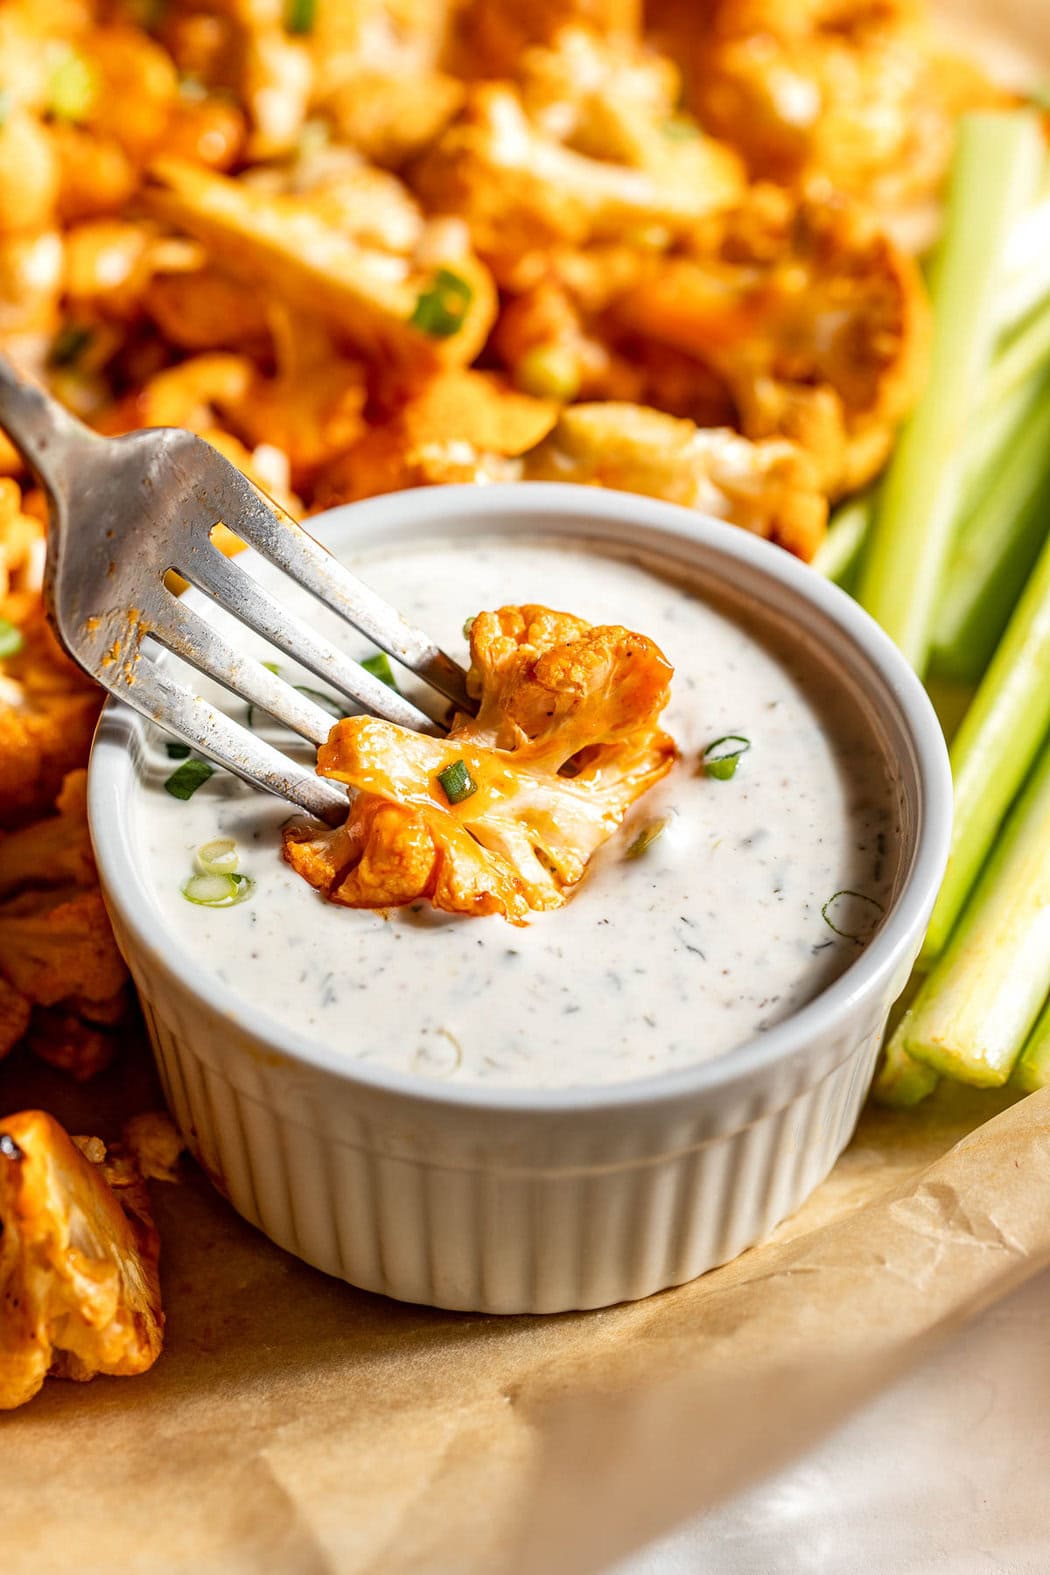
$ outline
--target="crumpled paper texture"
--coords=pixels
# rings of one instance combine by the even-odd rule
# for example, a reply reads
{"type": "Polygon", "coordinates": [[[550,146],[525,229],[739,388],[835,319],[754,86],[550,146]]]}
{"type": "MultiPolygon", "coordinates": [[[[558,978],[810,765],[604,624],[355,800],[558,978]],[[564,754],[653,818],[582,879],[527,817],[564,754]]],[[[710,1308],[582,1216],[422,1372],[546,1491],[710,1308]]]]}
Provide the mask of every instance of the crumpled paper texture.
{"type": "MultiPolygon", "coordinates": [[[[239,1219],[188,1161],[180,1187],[152,1186],[165,1251],[162,1271],[169,1322],[166,1353],[147,1376],[81,1385],[52,1381],[30,1406],[0,1419],[0,1499],[6,1575],[36,1575],[75,1563],[82,1575],[195,1570],[356,1575],[552,1575],[591,1571],[792,1455],[900,1370],[931,1340],[1050,1262],[1050,1091],[1009,1108],[1010,1096],[948,1088],[913,1115],[869,1112],[831,1178],[773,1240],[697,1282],[645,1301],[587,1314],[499,1319],[407,1307],[342,1286],[288,1257],[239,1219]]],[[[73,1128],[114,1136],[122,1117],[157,1100],[145,1054],[131,1054],[89,1089],[75,1088],[18,1054],[0,1068],[0,1109],[45,1103],[73,1128]]]]}

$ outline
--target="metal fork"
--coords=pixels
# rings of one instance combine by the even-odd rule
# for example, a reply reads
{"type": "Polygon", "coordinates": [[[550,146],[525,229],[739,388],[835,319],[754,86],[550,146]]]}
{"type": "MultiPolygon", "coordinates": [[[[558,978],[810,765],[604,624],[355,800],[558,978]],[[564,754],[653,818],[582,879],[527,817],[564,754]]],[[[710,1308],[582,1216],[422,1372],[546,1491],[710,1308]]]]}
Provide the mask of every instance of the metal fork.
{"type": "Polygon", "coordinates": [[[170,569],[361,709],[402,725],[433,734],[442,731],[434,719],[324,639],[213,544],[210,534],[219,522],[461,710],[473,710],[463,671],[423,632],[411,626],[204,440],[183,429],[147,429],[109,440],[91,431],[39,387],[23,379],[0,355],[0,423],[46,492],[51,513],[43,598],[52,626],[70,657],[104,688],[222,767],[333,825],[346,816],[346,791],[314,775],[199,696],[143,647],[151,639],[316,746],[326,740],[334,721],[327,711],[262,663],[237,650],[208,620],[164,585],[170,569]]]}

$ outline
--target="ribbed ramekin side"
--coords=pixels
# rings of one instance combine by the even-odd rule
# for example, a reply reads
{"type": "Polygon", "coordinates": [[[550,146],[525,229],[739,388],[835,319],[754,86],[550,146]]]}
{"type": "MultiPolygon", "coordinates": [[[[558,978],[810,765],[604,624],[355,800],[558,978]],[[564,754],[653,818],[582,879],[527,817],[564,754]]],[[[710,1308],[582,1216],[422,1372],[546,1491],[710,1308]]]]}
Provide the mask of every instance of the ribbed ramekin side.
{"type": "Polygon", "coordinates": [[[157,996],[147,970],[134,966],[164,1087],[176,1118],[208,1173],[241,1214],[288,1251],[363,1289],[443,1307],[496,1313],[557,1312],[635,1299],[693,1278],[765,1237],[827,1174],[852,1132],[870,1075],[879,1037],[870,1034],[811,1087],[786,1089],[747,1124],[719,1135],[693,1133],[681,1109],[650,1113],[640,1122],[633,1154],[621,1142],[614,1164],[595,1164],[593,1136],[577,1140],[571,1130],[541,1165],[455,1162],[407,1156],[385,1125],[349,1108],[333,1124],[323,1085],[290,1077],[288,1067],[245,1052],[236,1027],[186,1012],[184,1002],[157,996]],[[236,1060],[235,1080],[223,1069],[236,1060]]]}

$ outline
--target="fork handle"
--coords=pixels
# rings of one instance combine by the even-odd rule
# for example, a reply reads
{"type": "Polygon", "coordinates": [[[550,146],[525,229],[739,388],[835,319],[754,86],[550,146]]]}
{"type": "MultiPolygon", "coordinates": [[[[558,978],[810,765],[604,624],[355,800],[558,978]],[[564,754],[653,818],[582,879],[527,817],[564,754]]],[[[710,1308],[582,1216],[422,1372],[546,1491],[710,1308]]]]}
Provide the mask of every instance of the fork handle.
{"type": "Polygon", "coordinates": [[[7,358],[0,354],[0,424],[27,465],[51,495],[55,495],[63,489],[70,461],[74,459],[77,451],[102,440],[38,385],[19,373],[7,358]]]}

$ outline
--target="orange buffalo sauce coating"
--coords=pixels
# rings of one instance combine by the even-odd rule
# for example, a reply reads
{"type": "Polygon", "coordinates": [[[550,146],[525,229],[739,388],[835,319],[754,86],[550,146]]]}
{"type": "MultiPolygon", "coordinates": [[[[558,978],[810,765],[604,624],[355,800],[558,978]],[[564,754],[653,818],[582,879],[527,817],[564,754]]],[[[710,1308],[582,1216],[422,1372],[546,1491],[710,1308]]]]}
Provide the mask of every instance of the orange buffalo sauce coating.
{"type": "Polygon", "coordinates": [[[476,915],[497,914],[523,924],[530,911],[557,908],[567,900],[597,847],[612,834],[633,802],[667,773],[677,756],[673,740],[658,727],[674,671],[653,641],[619,626],[593,627],[571,615],[530,604],[477,615],[471,629],[470,691],[480,700],[476,718],[458,714],[447,738],[431,738],[367,716],[340,721],[318,754],[318,773],[355,789],[346,824],[328,832],[293,826],[285,832],[285,857],[300,874],[333,901],[352,907],[384,908],[426,899],[441,910],[476,915]],[[452,803],[439,778],[450,769],[466,772],[472,788],[452,803]]]}

